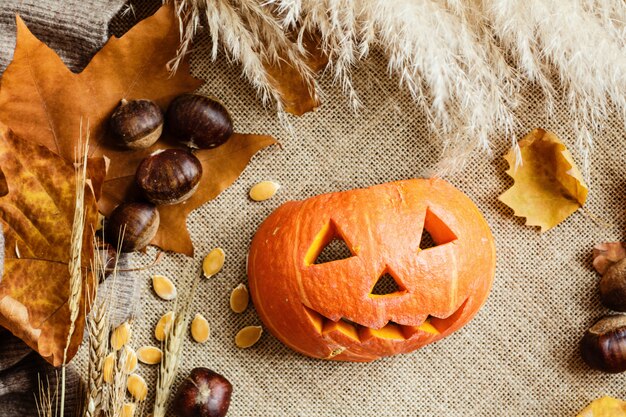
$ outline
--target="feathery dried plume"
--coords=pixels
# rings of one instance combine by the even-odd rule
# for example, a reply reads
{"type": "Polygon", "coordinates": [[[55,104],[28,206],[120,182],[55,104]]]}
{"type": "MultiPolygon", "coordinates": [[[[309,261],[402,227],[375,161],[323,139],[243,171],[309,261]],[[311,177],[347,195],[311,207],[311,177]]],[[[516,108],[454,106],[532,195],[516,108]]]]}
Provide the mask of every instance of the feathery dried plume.
{"type": "Polygon", "coordinates": [[[174,319],[172,324],[167,332],[162,355],[157,382],[153,417],[165,417],[167,409],[167,404],[178,369],[182,350],[190,318],[190,306],[198,284],[200,280],[201,274],[199,273],[195,278],[191,288],[185,297],[178,303],[174,309],[174,319]]]}
{"type": "Polygon", "coordinates": [[[291,32],[298,33],[293,41],[301,53],[288,55],[298,69],[304,68],[302,58],[306,52],[303,40],[305,33],[319,33],[321,45],[328,58],[327,70],[341,86],[350,104],[356,109],[361,104],[351,79],[352,70],[375,47],[387,56],[389,72],[398,76],[401,86],[409,91],[416,103],[425,112],[430,129],[442,139],[445,159],[438,172],[458,171],[475,151],[488,151],[495,137],[504,137],[516,145],[514,132],[518,125],[515,114],[520,104],[520,90],[527,85],[537,85],[543,93],[548,116],[555,110],[557,90],[564,93],[585,172],[589,171],[589,158],[594,135],[600,131],[611,113],[617,111],[626,125],[626,3],[622,0],[541,1],[493,0],[470,2],[459,0],[410,1],[406,0],[377,0],[363,1],[339,0],[175,0],[183,35],[179,59],[188,49],[189,44],[203,22],[201,16],[205,15],[212,40],[212,55],[215,60],[220,41],[230,56],[242,64],[244,74],[258,90],[263,101],[274,100],[280,105],[280,98],[263,67],[263,62],[271,63],[276,51],[293,51],[289,44],[291,32]],[[276,25],[281,24],[286,37],[280,36],[276,25]]]}
{"type": "Polygon", "coordinates": [[[297,46],[289,38],[279,23],[269,10],[255,0],[216,0],[209,3],[202,0],[172,0],[178,14],[181,31],[181,43],[176,57],[169,64],[171,70],[176,71],[183,57],[188,53],[193,38],[203,24],[207,24],[212,40],[211,56],[213,60],[217,59],[220,40],[228,56],[242,65],[243,74],[248,78],[256,89],[262,102],[266,105],[273,101],[276,105],[279,113],[283,112],[281,95],[275,86],[275,81],[266,69],[265,65],[279,66],[288,61],[299,73],[311,92],[315,93],[318,87],[314,75],[304,61],[305,56],[297,46]]]}

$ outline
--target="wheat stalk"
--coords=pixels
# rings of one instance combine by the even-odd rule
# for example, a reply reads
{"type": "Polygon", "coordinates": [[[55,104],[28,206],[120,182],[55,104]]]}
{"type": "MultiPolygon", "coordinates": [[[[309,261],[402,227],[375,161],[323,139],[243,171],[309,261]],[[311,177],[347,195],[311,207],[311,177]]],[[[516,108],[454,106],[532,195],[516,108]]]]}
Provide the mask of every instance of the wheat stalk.
{"type": "Polygon", "coordinates": [[[63,354],[63,359],[61,371],[61,384],[60,415],[64,417],[65,401],[67,353],[71,343],[71,339],[74,333],[76,321],[80,312],[80,306],[82,295],[82,256],[83,234],[85,223],[85,209],[84,204],[85,190],[87,182],[87,168],[89,133],[89,128],[88,126],[84,145],[82,140],[83,136],[82,119],[80,126],[80,137],[75,154],[75,207],[71,233],[70,246],[70,256],[68,264],[69,274],[69,290],[68,305],[70,317],[70,323],[66,342],[63,354]]]}
{"type": "Polygon", "coordinates": [[[167,410],[167,404],[171,391],[179,366],[181,353],[189,323],[189,314],[191,303],[201,276],[199,273],[194,280],[191,289],[180,304],[178,304],[174,310],[174,320],[165,338],[163,353],[161,360],[157,382],[153,417],[164,417],[167,410]]]}
{"type": "MultiPolygon", "coordinates": [[[[109,352],[109,343],[110,323],[109,316],[110,294],[101,296],[97,301],[97,283],[100,279],[96,279],[92,290],[89,294],[89,303],[92,307],[86,321],[88,334],[89,348],[89,357],[86,388],[85,417],[95,417],[99,415],[105,404],[103,376],[104,361],[109,352]]],[[[90,266],[97,278],[104,277],[106,273],[106,266],[98,250],[94,250],[94,255],[90,266]]],[[[116,257],[112,271],[112,280],[117,274],[118,255],[116,257]]],[[[95,238],[93,244],[95,249],[98,245],[95,238]]]]}

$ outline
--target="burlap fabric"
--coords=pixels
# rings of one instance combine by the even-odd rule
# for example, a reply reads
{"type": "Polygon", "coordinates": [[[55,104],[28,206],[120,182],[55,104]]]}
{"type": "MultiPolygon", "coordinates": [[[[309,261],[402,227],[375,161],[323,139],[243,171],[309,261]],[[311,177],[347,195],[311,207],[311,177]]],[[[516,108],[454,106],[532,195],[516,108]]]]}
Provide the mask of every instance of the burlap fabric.
{"type": "MultiPolygon", "coordinates": [[[[338,88],[325,79],[322,83],[327,98],[319,111],[292,120],[293,136],[279,125],[272,111],[263,108],[238,68],[223,58],[213,63],[207,52],[208,38],[198,40],[192,62],[194,74],[208,81],[201,91],[219,97],[233,114],[237,131],[271,133],[282,143],[259,153],[234,185],[190,216],[187,223],[197,252],[193,259],[171,253],[154,269],[135,274],[143,284],[142,313],[134,322],[134,346],[157,343],[151,334],[158,318],[174,306],[157,298],[149,288],[151,274],[161,273],[175,280],[181,294],[198,270],[202,258],[212,247],[221,246],[228,256],[222,273],[202,283],[191,310],[208,318],[212,328],[210,340],[201,346],[188,339],[182,356],[181,376],[196,366],[207,366],[227,376],[235,386],[229,416],[572,416],[593,399],[606,394],[625,398],[624,376],[602,374],[588,368],[579,357],[578,343],[585,330],[606,311],[599,303],[596,274],[591,268],[591,249],[595,243],[623,239],[626,153],[621,149],[625,133],[616,117],[595,140],[590,176],[591,191],[587,205],[550,232],[538,234],[496,199],[513,183],[505,173],[507,166],[501,156],[507,149],[507,138],[499,138],[491,156],[477,155],[461,174],[446,178],[473,198],[491,226],[496,240],[498,257],[496,277],[492,293],[483,309],[466,327],[446,339],[412,354],[361,364],[314,360],[294,353],[266,332],[256,346],[243,351],[234,346],[234,335],[243,325],[261,324],[252,306],[240,316],[229,311],[228,299],[231,289],[245,280],[245,260],[248,246],[258,224],[281,203],[318,194],[429,174],[442,149],[440,141],[428,132],[424,118],[406,93],[398,89],[398,80],[387,75],[385,63],[376,54],[355,72],[355,82],[366,107],[357,116],[350,111],[338,88]],[[283,186],[273,199],[259,204],[247,199],[248,187],[261,180],[275,180],[283,186]]],[[[575,151],[565,104],[557,108],[555,117],[546,117],[538,92],[528,89],[519,113],[521,125],[517,132],[520,136],[536,126],[553,130],[575,151]]],[[[119,34],[135,20],[128,16],[115,20],[110,29],[119,34]]],[[[153,395],[156,367],[141,366],[139,371],[148,381],[153,395]]],[[[134,5],[138,19],[154,9],[155,2],[134,5]]],[[[137,264],[150,262],[156,250],[149,250],[148,254],[134,257],[137,264]]],[[[78,19],[77,27],[88,23],[78,19]]]]}

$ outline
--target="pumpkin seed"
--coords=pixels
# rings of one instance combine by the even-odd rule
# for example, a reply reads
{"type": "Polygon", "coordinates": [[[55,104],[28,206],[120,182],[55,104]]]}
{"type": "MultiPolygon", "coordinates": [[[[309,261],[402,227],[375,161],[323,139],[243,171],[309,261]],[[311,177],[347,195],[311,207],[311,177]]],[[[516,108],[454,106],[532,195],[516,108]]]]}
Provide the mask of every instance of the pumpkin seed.
{"type": "Polygon", "coordinates": [[[240,284],[236,287],[235,287],[231,293],[230,300],[230,306],[234,313],[241,313],[245,311],[248,305],[249,301],[249,294],[247,289],[244,284],[240,284]]]}
{"type": "Polygon", "coordinates": [[[144,346],[139,348],[137,352],[137,357],[139,361],[145,364],[150,365],[160,363],[162,355],[161,349],[151,346],[144,346]]]}
{"type": "Polygon", "coordinates": [[[155,338],[160,341],[164,341],[168,332],[173,321],[174,315],[173,311],[170,311],[162,316],[158,322],[155,328],[155,338]]]}
{"type": "Polygon", "coordinates": [[[131,328],[129,322],[124,322],[113,331],[110,339],[111,347],[116,351],[120,350],[124,346],[129,342],[131,335],[131,328]]]}
{"type": "Polygon", "coordinates": [[[218,273],[222,268],[224,264],[225,258],[225,252],[220,248],[215,248],[209,252],[206,256],[203,261],[203,272],[205,277],[208,278],[218,273]]]}
{"type": "Polygon", "coordinates": [[[152,280],[153,288],[156,294],[161,298],[166,301],[173,300],[177,295],[177,291],[175,286],[173,282],[168,278],[162,275],[153,275],[152,280]]]}
{"type": "Polygon", "coordinates": [[[250,198],[255,201],[263,201],[268,199],[274,196],[280,187],[278,183],[271,181],[262,181],[253,186],[250,190],[249,193],[250,198]]]}
{"type": "Polygon", "coordinates": [[[115,353],[111,353],[103,360],[103,378],[104,382],[108,383],[112,383],[113,379],[115,364],[115,353]]]}
{"type": "Polygon", "coordinates": [[[143,377],[137,374],[131,374],[127,380],[127,387],[128,391],[136,401],[141,401],[145,400],[147,396],[148,388],[146,382],[143,377]]]}
{"type": "Polygon", "coordinates": [[[191,324],[191,334],[194,340],[199,343],[204,343],[209,339],[210,331],[209,322],[199,313],[195,315],[195,316],[191,324]]]}
{"type": "Polygon", "coordinates": [[[240,330],[235,337],[235,343],[237,347],[243,348],[247,348],[253,346],[260,338],[262,334],[262,330],[261,326],[247,326],[240,330]]]}

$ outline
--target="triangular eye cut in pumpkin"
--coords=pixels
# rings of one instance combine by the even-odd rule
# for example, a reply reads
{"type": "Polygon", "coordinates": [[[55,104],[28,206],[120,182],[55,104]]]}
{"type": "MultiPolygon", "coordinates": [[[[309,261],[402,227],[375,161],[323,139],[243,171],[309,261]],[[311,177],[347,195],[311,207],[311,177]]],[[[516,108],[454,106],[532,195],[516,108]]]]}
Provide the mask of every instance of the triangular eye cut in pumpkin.
{"type": "Polygon", "coordinates": [[[316,236],[305,256],[305,264],[308,265],[327,263],[349,258],[355,256],[351,249],[334,222],[331,219],[328,224],[324,226],[316,236]]]}
{"type": "Polygon", "coordinates": [[[422,251],[428,249],[458,240],[456,234],[436,215],[427,207],[425,215],[425,220],[419,247],[422,251]]]}

